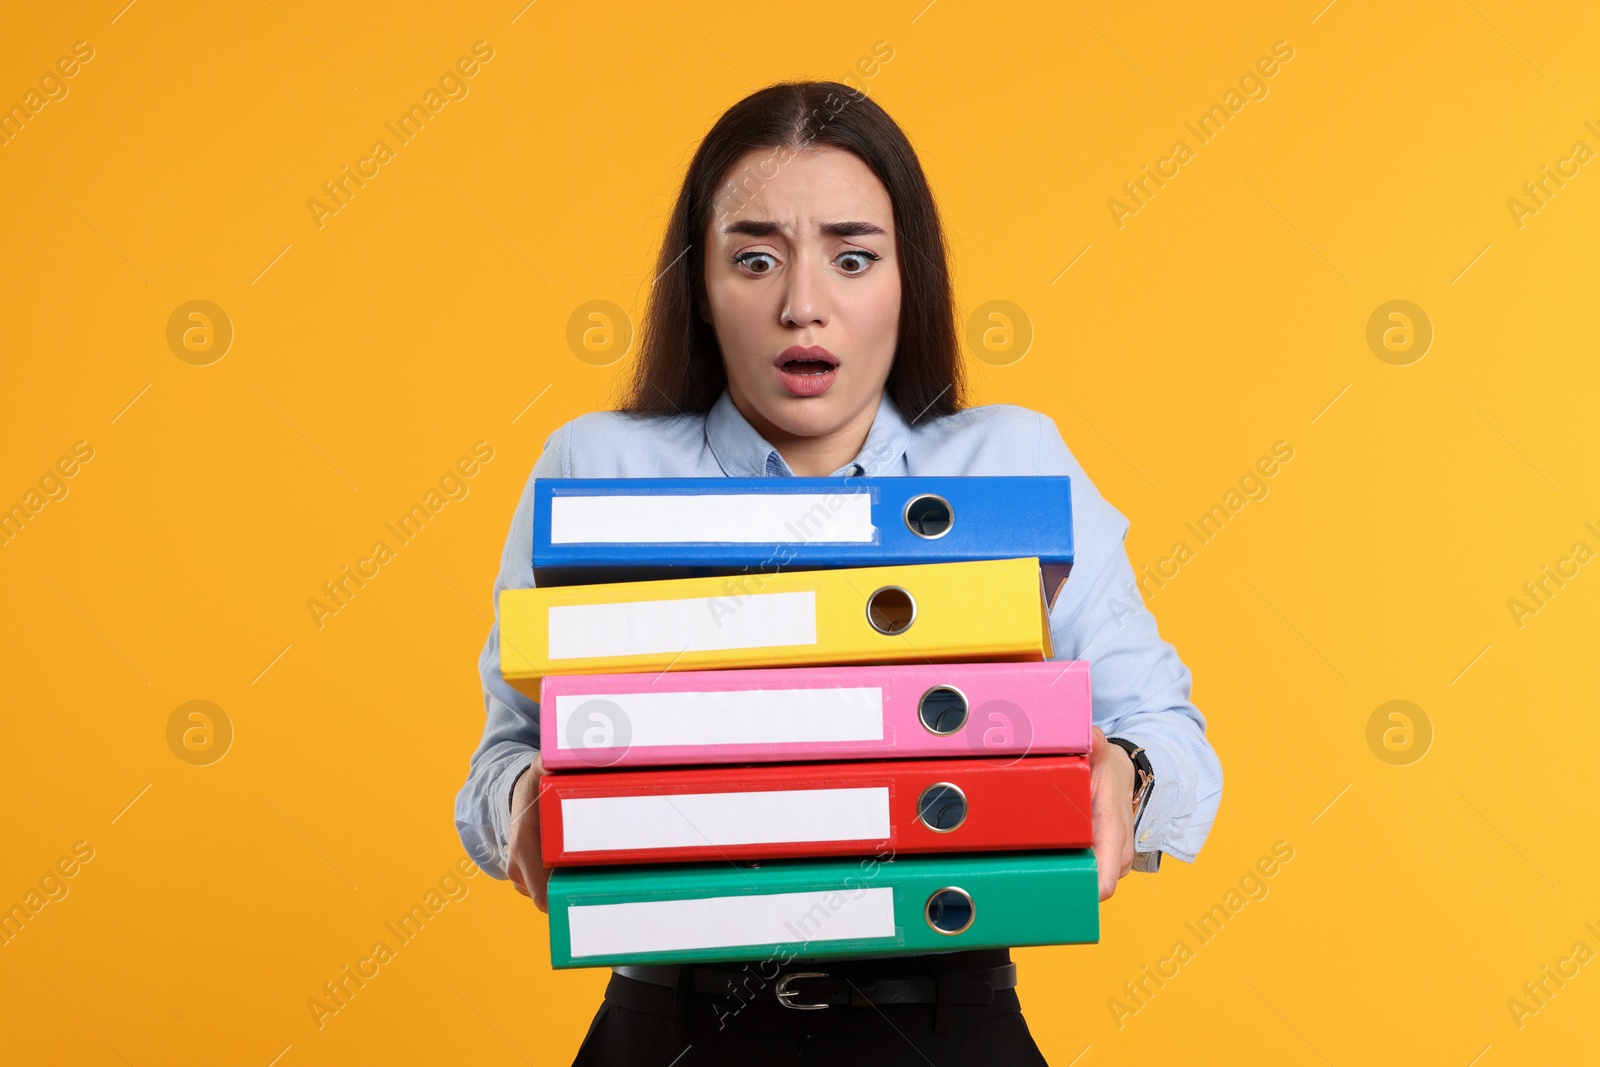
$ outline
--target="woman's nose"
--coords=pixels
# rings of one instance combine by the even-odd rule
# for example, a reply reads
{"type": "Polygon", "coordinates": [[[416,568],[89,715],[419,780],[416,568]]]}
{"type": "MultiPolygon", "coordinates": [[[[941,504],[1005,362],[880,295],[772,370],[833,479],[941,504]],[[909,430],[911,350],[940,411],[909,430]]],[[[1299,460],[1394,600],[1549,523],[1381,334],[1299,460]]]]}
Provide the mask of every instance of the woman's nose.
{"type": "Polygon", "coordinates": [[[787,277],[784,305],[782,311],[782,321],[787,325],[803,327],[809,325],[826,325],[828,316],[825,264],[816,261],[814,257],[801,255],[792,265],[787,277]]]}

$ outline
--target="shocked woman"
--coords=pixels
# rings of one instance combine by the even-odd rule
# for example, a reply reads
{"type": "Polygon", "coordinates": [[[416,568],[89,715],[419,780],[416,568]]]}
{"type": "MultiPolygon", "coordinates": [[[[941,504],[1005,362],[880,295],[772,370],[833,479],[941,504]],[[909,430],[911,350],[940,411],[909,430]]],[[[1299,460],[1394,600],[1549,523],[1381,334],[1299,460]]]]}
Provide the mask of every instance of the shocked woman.
{"type": "MultiPolygon", "coordinates": [[[[1154,871],[1164,853],[1192,862],[1212,825],[1221,793],[1221,768],[1190,695],[1190,674],[1147,611],[1128,612],[1122,598],[1135,579],[1123,543],[1128,521],[1100,495],[1046,415],[1014,405],[967,406],[943,230],[923,169],[903,132],[875,102],[834,82],[771,85],[732,106],[707,134],[691,162],[665,234],[629,394],[620,410],[585,414],[550,435],[513,517],[495,590],[532,587],[533,484],[540,478],[729,477],[735,478],[1070,475],[1075,545],[1073,572],[1050,611],[1053,658],[1090,661],[1093,670],[1092,821],[1102,901],[1131,869],[1154,871]]],[[[574,1065],[831,1063],[1044,1064],[1023,1018],[1009,949],[985,949],[846,960],[797,959],[794,970],[821,971],[857,992],[821,1010],[795,1010],[771,994],[777,983],[750,983],[736,1011],[709,990],[749,977],[740,966],[616,968],[574,1065]]],[[[500,678],[498,627],[491,629],[480,659],[488,722],[455,807],[458,830],[473,859],[493,877],[508,878],[543,910],[549,870],[541,863],[537,793],[540,774],[538,704],[500,678]]]]}

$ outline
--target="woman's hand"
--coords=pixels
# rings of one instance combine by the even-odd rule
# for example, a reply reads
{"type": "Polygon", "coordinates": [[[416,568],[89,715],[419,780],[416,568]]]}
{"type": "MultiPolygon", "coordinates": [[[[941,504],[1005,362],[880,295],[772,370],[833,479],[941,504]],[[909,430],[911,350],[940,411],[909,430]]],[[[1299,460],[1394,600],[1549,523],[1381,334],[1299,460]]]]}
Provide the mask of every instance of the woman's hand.
{"type": "Polygon", "coordinates": [[[542,760],[536,753],[533,763],[520,775],[513,788],[511,799],[511,817],[508,847],[509,856],[508,873],[517,890],[526,896],[530,896],[540,911],[547,912],[547,885],[551,870],[542,863],[538,798],[539,779],[542,774],[542,760]]]}
{"type": "Polygon", "coordinates": [[[1109,743],[1101,729],[1093,726],[1090,756],[1091,771],[1091,808],[1094,852],[1096,856],[1099,880],[1099,898],[1102,902],[1112,896],[1120,879],[1130,872],[1134,854],[1132,815],[1132,794],[1136,775],[1132,761],[1123,747],[1109,743]]]}

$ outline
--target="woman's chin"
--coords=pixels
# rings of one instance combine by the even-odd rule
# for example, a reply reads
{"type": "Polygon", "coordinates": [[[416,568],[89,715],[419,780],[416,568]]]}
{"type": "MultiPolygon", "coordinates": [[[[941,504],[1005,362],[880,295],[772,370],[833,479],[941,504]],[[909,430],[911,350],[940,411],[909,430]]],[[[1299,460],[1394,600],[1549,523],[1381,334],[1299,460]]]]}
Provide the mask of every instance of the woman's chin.
{"type": "Polygon", "coordinates": [[[849,413],[836,395],[830,392],[819,396],[799,398],[781,394],[773,398],[764,412],[768,420],[776,430],[792,437],[820,437],[842,430],[850,420],[849,413]]]}

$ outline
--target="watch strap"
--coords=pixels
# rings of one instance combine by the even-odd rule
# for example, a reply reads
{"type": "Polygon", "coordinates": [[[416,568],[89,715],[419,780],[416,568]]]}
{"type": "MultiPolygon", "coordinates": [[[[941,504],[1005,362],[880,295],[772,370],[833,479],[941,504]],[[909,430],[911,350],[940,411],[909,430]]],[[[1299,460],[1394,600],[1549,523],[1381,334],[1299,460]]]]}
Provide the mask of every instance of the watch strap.
{"type": "Polygon", "coordinates": [[[1135,822],[1142,815],[1144,806],[1154,782],[1154,772],[1145,750],[1135,742],[1124,738],[1108,737],[1107,742],[1117,745],[1126,751],[1135,770],[1134,800],[1135,812],[1135,822]]]}
{"type": "MultiPolygon", "coordinates": [[[[1135,742],[1124,738],[1108,737],[1107,741],[1124,749],[1133,765],[1135,772],[1133,829],[1136,835],[1154,785],[1154,772],[1145,750],[1135,742]]],[[[1148,852],[1139,851],[1136,847],[1133,865],[1134,870],[1149,872],[1158,870],[1161,854],[1159,850],[1148,852]]]]}

